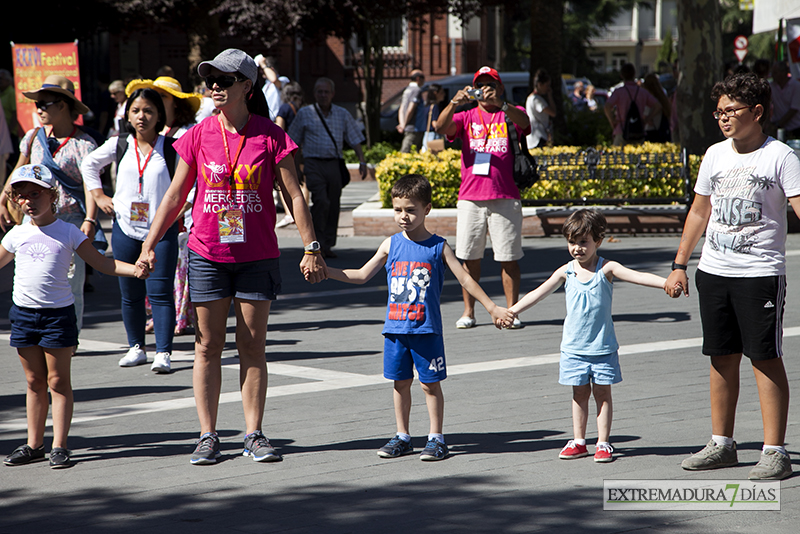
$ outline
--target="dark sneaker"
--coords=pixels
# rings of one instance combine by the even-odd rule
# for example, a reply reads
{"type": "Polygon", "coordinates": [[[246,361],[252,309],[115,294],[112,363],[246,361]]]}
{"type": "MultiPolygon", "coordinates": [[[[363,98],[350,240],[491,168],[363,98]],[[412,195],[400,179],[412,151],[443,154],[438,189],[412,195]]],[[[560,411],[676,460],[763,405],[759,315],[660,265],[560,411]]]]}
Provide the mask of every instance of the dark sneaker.
{"type": "Polygon", "coordinates": [[[43,445],[36,449],[33,449],[26,444],[19,447],[13,451],[10,455],[5,458],[3,463],[8,466],[14,466],[27,464],[31,462],[44,459],[45,456],[44,445],[43,445]]]}
{"type": "Polygon", "coordinates": [[[724,446],[717,445],[712,438],[702,450],[686,459],[682,462],[681,467],[686,470],[707,470],[726,467],[730,467],[738,465],[738,459],[736,445],[735,441],[730,449],[724,446]]]}
{"type": "Polygon", "coordinates": [[[70,454],[67,449],[58,447],[54,447],[51,451],[49,461],[50,467],[53,469],[67,468],[71,465],[70,458],[70,454]]]}
{"type": "Polygon", "coordinates": [[[377,455],[382,458],[395,458],[409,454],[414,452],[413,446],[411,445],[410,441],[406,442],[396,435],[388,441],[389,442],[377,451],[377,455]]]}
{"type": "Polygon", "coordinates": [[[423,461],[436,461],[446,459],[449,455],[449,451],[447,445],[435,439],[430,439],[420,454],[420,459],[423,461]]]}
{"type": "Polygon", "coordinates": [[[281,461],[282,458],[271,445],[269,441],[260,430],[259,430],[245,436],[244,445],[243,456],[248,457],[252,457],[255,462],[274,462],[281,461]]]}
{"type": "Polygon", "coordinates": [[[749,471],[748,479],[753,480],[781,480],[792,475],[791,461],[789,457],[774,449],[762,452],[759,463],[749,471]]]}
{"type": "Polygon", "coordinates": [[[191,464],[198,465],[215,464],[217,460],[221,455],[220,450],[220,444],[219,439],[216,433],[205,433],[200,438],[190,460],[191,464]]]}

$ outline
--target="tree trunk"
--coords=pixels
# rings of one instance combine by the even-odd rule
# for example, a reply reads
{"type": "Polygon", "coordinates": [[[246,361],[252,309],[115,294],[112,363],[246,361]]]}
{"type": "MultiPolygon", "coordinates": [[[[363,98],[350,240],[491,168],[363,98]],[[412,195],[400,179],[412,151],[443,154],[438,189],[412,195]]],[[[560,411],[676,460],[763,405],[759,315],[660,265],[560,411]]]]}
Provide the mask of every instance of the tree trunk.
{"type": "Polygon", "coordinates": [[[362,58],[361,67],[365,93],[364,97],[365,115],[366,143],[368,147],[380,141],[381,137],[380,124],[380,113],[384,64],[383,47],[383,25],[376,25],[372,26],[364,25],[359,33],[362,46],[362,58]]]}
{"type": "Polygon", "coordinates": [[[530,84],[532,88],[534,73],[540,68],[545,68],[552,80],[552,88],[557,114],[554,120],[555,130],[563,132],[567,131],[563,112],[562,77],[563,22],[564,0],[533,0],[531,8],[531,45],[530,84]]]}
{"type": "Polygon", "coordinates": [[[219,16],[208,14],[211,9],[208,2],[202,2],[191,12],[197,15],[192,18],[193,23],[187,28],[187,35],[189,47],[189,69],[188,78],[193,85],[201,81],[196,67],[203,61],[211,60],[220,52],[219,45],[219,16]]]}
{"type": "Polygon", "coordinates": [[[712,115],[716,108],[716,102],[712,102],[710,95],[712,87],[722,77],[722,51],[719,0],[678,0],[678,65],[679,73],[677,91],[677,110],[679,127],[680,143],[691,154],[703,154],[710,145],[723,139],[717,124],[712,115]]]}

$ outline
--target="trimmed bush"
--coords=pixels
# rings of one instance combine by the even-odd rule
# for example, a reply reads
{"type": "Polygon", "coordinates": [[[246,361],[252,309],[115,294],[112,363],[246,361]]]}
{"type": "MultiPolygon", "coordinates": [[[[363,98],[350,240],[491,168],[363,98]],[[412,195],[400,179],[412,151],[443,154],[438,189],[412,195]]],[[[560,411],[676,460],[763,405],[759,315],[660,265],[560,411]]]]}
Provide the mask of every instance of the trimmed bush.
{"type": "MultiPolygon", "coordinates": [[[[565,179],[576,169],[584,167],[579,165],[549,165],[548,170],[550,176],[560,179],[541,180],[530,188],[522,192],[522,199],[574,199],[581,202],[584,197],[588,199],[619,198],[671,198],[683,195],[683,185],[679,177],[663,177],[652,179],[572,180],[565,179]],[[563,176],[559,176],[559,171],[563,171],[563,176]]],[[[430,153],[403,154],[398,152],[391,153],[375,168],[383,207],[391,207],[390,190],[396,180],[407,174],[420,174],[428,178],[433,188],[433,208],[455,208],[461,180],[460,171],[460,151],[448,149],[434,155],[430,153]]],[[[648,154],[679,153],[679,146],[672,144],[645,143],[620,147],[597,147],[598,152],[621,152],[625,154],[648,154]]],[[[537,157],[561,154],[576,154],[585,148],[572,146],[558,146],[534,149],[530,152],[537,157]]],[[[690,187],[695,183],[701,156],[690,156],[690,187]]],[[[625,165],[613,166],[597,165],[597,169],[618,168],[629,168],[625,165]]],[[[658,164],[668,168],[669,164],[658,164]]]]}

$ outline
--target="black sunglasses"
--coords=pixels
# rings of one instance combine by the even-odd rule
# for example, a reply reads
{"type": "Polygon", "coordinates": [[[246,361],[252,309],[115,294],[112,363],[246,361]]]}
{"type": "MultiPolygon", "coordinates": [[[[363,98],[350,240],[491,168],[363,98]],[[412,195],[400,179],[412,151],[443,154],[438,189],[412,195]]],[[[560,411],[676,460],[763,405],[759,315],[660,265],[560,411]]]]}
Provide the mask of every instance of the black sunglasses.
{"type": "Polygon", "coordinates": [[[57,103],[60,101],[58,100],[54,101],[47,102],[41,101],[36,101],[35,104],[37,109],[41,110],[45,110],[52,105],[57,103]]]}
{"type": "Polygon", "coordinates": [[[479,88],[488,87],[495,89],[497,89],[497,84],[494,82],[480,82],[475,84],[475,88],[479,88]]]}
{"type": "Polygon", "coordinates": [[[219,88],[224,89],[231,87],[234,83],[239,82],[245,81],[245,78],[240,78],[236,76],[227,75],[213,76],[215,75],[210,75],[205,77],[206,86],[210,89],[216,84],[219,88]]]}

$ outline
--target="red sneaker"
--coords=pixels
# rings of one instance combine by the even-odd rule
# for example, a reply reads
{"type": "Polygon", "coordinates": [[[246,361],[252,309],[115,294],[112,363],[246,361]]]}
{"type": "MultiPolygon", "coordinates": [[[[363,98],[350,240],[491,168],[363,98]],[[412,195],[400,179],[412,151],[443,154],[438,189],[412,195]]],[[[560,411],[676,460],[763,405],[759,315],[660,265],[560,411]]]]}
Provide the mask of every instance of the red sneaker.
{"type": "Polygon", "coordinates": [[[559,455],[559,459],[572,459],[584,457],[588,456],[588,451],[586,445],[581,445],[577,444],[574,440],[570,440],[567,444],[561,451],[559,455]]]}
{"type": "Polygon", "coordinates": [[[601,445],[597,447],[594,457],[594,461],[598,463],[607,463],[613,461],[612,452],[613,454],[613,448],[610,444],[608,445],[601,445]]]}

